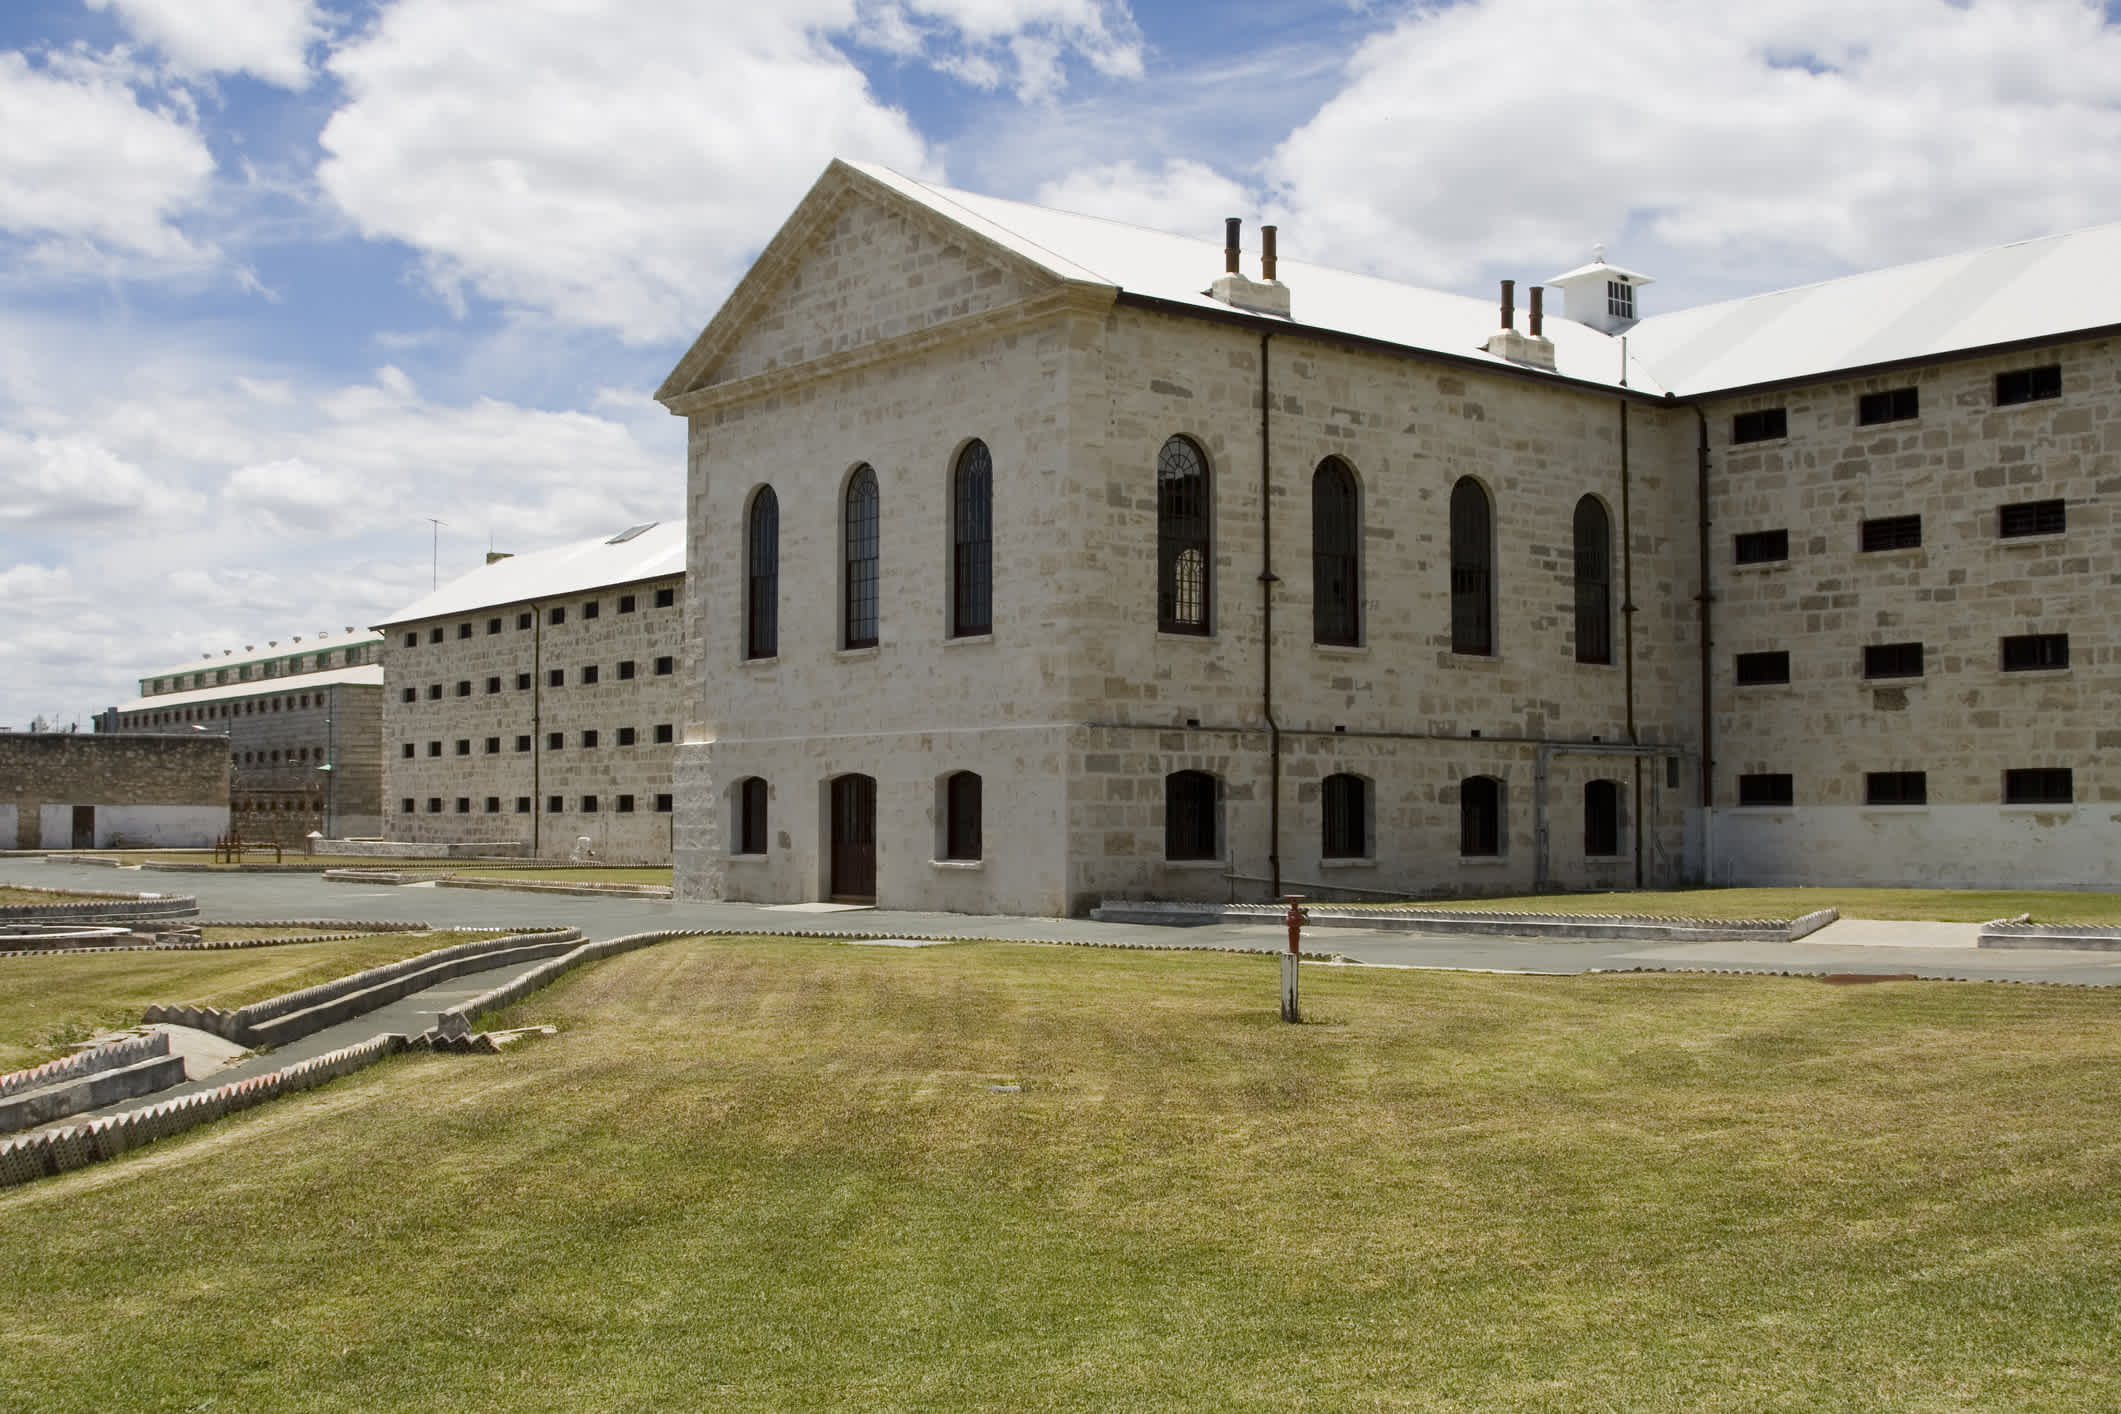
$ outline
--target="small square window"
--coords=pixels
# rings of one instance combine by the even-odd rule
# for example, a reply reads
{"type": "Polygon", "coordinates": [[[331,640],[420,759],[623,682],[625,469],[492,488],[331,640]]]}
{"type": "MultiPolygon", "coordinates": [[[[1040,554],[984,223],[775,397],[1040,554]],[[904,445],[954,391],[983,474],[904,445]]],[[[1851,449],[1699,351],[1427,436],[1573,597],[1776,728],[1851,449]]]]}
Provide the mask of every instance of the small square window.
{"type": "Polygon", "coordinates": [[[499,797],[487,797],[484,801],[484,813],[499,813],[501,809],[501,801],[499,797]]]}
{"type": "Polygon", "coordinates": [[[430,629],[428,637],[429,644],[441,643],[444,639],[444,631],[439,625],[430,629]]]}
{"type": "Polygon", "coordinates": [[[456,636],[460,640],[470,639],[473,635],[473,624],[466,622],[459,625],[456,636]]]}
{"type": "Polygon", "coordinates": [[[2006,637],[2001,641],[2001,667],[2004,672],[2066,669],[2070,665],[2069,640],[2068,634],[2032,634],[2006,637]]]}
{"type": "Polygon", "coordinates": [[[1635,318],[1635,307],[1634,288],[1626,281],[1608,280],[1607,287],[1608,315],[1613,318],[1631,320],[1635,318]]]}
{"type": "Polygon", "coordinates": [[[675,603],[675,589],[670,587],[656,589],[654,597],[654,607],[659,608],[673,607],[675,603]]]}
{"type": "Polygon", "coordinates": [[[1760,685],[1785,684],[1790,682],[1790,653],[1784,650],[1737,654],[1735,661],[1735,682],[1740,685],[1760,685]]]}
{"type": "Polygon", "coordinates": [[[470,813],[471,806],[470,798],[460,797],[455,799],[455,812],[461,814],[470,813]]]}
{"type": "Polygon", "coordinates": [[[562,813],[564,809],[564,797],[557,795],[549,795],[547,802],[547,813],[562,813]]]}
{"type": "Polygon", "coordinates": [[[654,728],[654,743],[659,744],[668,744],[674,742],[674,728],[672,724],[657,724],[654,728]]]}
{"type": "Polygon", "coordinates": [[[598,601],[586,601],[582,606],[582,619],[587,620],[599,618],[600,606],[598,601]]]}
{"type": "Polygon", "coordinates": [[[1741,413],[1734,415],[1731,441],[1735,444],[1783,438],[1787,436],[1786,408],[1770,408],[1741,413]]]}
{"type": "Polygon", "coordinates": [[[1738,777],[1739,797],[1738,803],[1742,806],[1790,806],[1793,802],[1793,775],[1781,773],[1743,774],[1738,777]]]}
{"type": "Polygon", "coordinates": [[[404,635],[404,646],[409,648],[418,646],[419,640],[417,632],[409,632],[404,635]]]}
{"type": "Polygon", "coordinates": [[[584,666],[580,671],[580,682],[584,685],[593,685],[599,681],[599,667],[595,665],[584,666]]]}
{"type": "Polygon", "coordinates": [[[413,687],[406,687],[401,690],[401,702],[410,703],[417,701],[417,689],[413,687]]]}
{"type": "Polygon", "coordinates": [[[501,747],[501,739],[497,736],[484,739],[484,754],[499,754],[501,747]]]}
{"type": "Polygon", "coordinates": [[[1914,419],[1919,416],[1919,394],[1915,387],[1908,387],[1860,395],[1858,425],[1874,425],[1914,419]]]}
{"type": "Polygon", "coordinates": [[[426,697],[430,700],[440,700],[443,695],[443,686],[439,683],[429,684],[426,697]]]}
{"type": "Polygon", "coordinates": [[[673,808],[673,795],[666,793],[656,794],[654,808],[657,813],[670,813],[673,808]]]}
{"type": "MultiPolygon", "coordinates": [[[[503,626],[503,620],[499,617],[494,617],[487,620],[486,631],[487,635],[496,635],[502,632],[503,626]]],[[[498,798],[489,798],[497,808],[498,798]]]]}
{"type": "Polygon", "coordinates": [[[427,813],[441,813],[443,808],[443,800],[438,797],[431,797],[427,799],[426,806],[427,813]]]}
{"type": "Polygon", "coordinates": [[[564,749],[564,732],[550,732],[547,737],[547,749],[554,751],[564,749]]]}
{"type": "Polygon", "coordinates": [[[516,735],[514,748],[517,753],[526,753],[532,751],[533,739],[529,734],[516,735]]]}
{"type": "Polygon", "coordinates": [[[636,676],[636,664],[634,660],[621,660],[617,665],[617,676],[619,680],[633,680],[636,676]]]}
{"type": "Polygon", "coordinates": [[[581,799],[581,813],[596,813],[599,809],[599,797],[592,794],[585,794],[581,799]]]}
{"type": "Polygon", "coordinates": [[[528,672],[517,673],[515,684],[517,690],[529,690],[532,686],[532,674],[528,672]]]}
{"type": "Polygon", "coordinates": [[[635,797],[630,794],[622,794],[616,797],[615,809],[620,813],[635,813],[635,797]]]}
{"type": "Polygon", "coordinates": [[[654,671],[656,675],[671,675],[674,671],[674,658],[669,656],[663,656],[654,659],[654,671]]]}
{"type": "Polygon", "coordinates": [[[471,754],[471,741],[467,739],[458,739],[455,744],[455,754],[459,756],[467,756],[471,754]]]}
{"type": "Polygon", "coordinates": [[[554,626],[564,624],[566,617],[565,607],[553,607],[548,614],[548,624],[554,626]]]}
{"type": "Polygon", "coordinates": [[[2061,369],[2058,363],[1996,374],[1994,399],[1997,406],[2060,398],[2062,394],[2061,369]]]}
{"type": "Polygon", "coordinates": [[[413,798],[401,798],[401,813],[415,813],[415,802],[413,798]]]}
{"type": "Polygon", "coordinates": [[[1861,524],[1859,545],[1862,552],[1877,552],[1919,547],[1922,543],[1922,527],[1920,515],[1901,516],[1866,519],[1861,524]]]}
{"type": "Polygon", "coordinates": [[[427,755],[431,758],[440,757],[442,754],[442,743],[438,740],[428,742],[427,755]]]}
{"type": "Polygon", "coordinates": [[[485,692],[490,695],[499,693],[502,689],[502,679],[497,676],[489,676],[485,681],[485,692]]]}
{"type": "Polygon", "coordinates": [[[2006,769],[2004,788],[2004,804],[2068,804],[2073,802],[2073,771],[2069,768],[2006,769]]]}
{"type": "Polygon", "coordinates": [[[617,613],[628,614],[636,612],[637,606],[637,596],[630,594],[620,596],[617,602],[617,613]]]}
{"type": "Polygon", "coordinates": [[[1865,802],[1869,805],[1922,805],[1927,803],[1926,773],[1921,771],[1902,771],[1898,772],[1874,772],[1865,774],[1865,802]]]}
{"type": "Polygon", "coordinates": [[[555,688],[563,687],[565,682],[565,669],[550,669],[548,673],[548,686],[555,688]]]}
{"type": "Polygon", "coordinates": [[[519,631],[532,629],[534,616],[531,612],[522,612],[517,615],[516,627],[519,631]]]}
{"type": "Polygon", "coordinates": [[[472,692],[472,686],[469,680],[461,680],[456,684],[455,693],[459,697],[469,697],[472,692]]]}
{"type": "Polygon", "coordinates": [[[1999,536],[2006,538],[2065,533],[2067,527],[2066,504],[2062,499],[2048,500],[2007,505],[1999,507],[1999,536]]]}
{"type": "Polygon", "coordinates": [[[1734,538],[1734,557],[1737,564],[1749,564],[1782,561],[1789,559],[1789,544],[1787,528],[1738,534],[1734,538]]]}
{"type": "Polygon", "coordinates": [[[411,742],[404,742],[401,748],[401,754],[403,758],[408,759],[414,758],[416,754],[415,744],[411,742]]]}
{"type": "Polygon", "coordinates": [[[1921,642],[1868,645],[1863,649],[1863,672],[1866,679],[1920,677],[1924,675],[1924,646],[1921,642]]]}
{"type": "Polygon", "coordinates": [[[597,730],[592,729],[581,731],[581,747],[593,749],[599,745],[599,734],[597,730]]]}
{"type": "Polygon", "coordinates": [[[636,744],[637,730],[633,727],[622,727],[617,730],[617,745],[622,746],[631,746],[636,744]]]}
{"type": "Polygon", "coordinates": [[[520,796],[515,799],[515,813],[531,813],[532,807],[532,798],[528,796],[520,796]]]}

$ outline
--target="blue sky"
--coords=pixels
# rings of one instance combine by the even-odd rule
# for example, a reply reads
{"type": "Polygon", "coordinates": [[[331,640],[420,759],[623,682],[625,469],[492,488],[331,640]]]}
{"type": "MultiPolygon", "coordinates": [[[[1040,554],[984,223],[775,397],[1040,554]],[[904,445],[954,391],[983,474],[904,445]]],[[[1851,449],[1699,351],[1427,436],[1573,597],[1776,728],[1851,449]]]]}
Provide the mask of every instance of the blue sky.
{"type": "Polygon", "coordinates": [[[1594,243],[1656,278],[1650,308],[1683,306],[1954,250],[2121,219],[2121,38],[2104,7],[2079,0],[1759,0],[1745,7],[1677,0],[1125,4],[1110,0],[299,0],[9,0],[0,15],[0,514],[0,725],[75,720],[131,695],[135,677],[207,653],[374,621],[427,589],[434,516],[444,577],[474,567],[488,546],[523,551],[681,513],[681,428],[647,396],[831,156],[869,159],[950,184],[1214,237],[1225,214],[1279,220],[1284,253],[1484,295],[1499,275],[1533,282],[1583,261],[1594,243]]]}

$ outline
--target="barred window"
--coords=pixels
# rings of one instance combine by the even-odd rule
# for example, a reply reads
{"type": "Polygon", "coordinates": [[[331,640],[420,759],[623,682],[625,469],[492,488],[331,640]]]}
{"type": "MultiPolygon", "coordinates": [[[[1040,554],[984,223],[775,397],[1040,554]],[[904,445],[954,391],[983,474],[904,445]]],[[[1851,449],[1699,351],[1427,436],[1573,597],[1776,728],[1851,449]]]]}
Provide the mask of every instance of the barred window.
{"type": "Polygon", "coordinates": [[[1609,516],[1595,496],[1586,495],[1578,501],[1574,516],[1574,542],[1575,634],[1576,660],[1583,663],[1609,664],[1614,660],[1611,603],[1611,537],[1609,516]]]}
{"type": "Polygon", "coordinates": [[[754,496],[747,520],[745,584],[745,657],[750,660],[777,656],[778,563],[778,500],[771,486],[762,486],[754,496]]]}
{"type": "Polygon", "coordinates": [[[1874,552],[1919,547],[1922,543],[1922,528],[1920,515],[1865,519],[1861,524],[1860,547],[1861,552],[1874,552]]]}
{"type": "Polygon", "coordinates": [[[1995,378],[1995,402],[2000,406],[2062,397],[2061,369],[2059,363],[1997,374],[1995,378]]]}
{"type": "Polygon", "coordinates": [[[1492,857],[1501,855],[1503,834],[1502,829],[1503,785],[1497,778],[1484,776],[1463,778],[1460,784],[1461,855],[1467,857],[1492,857]]]}
{"type": "Polygon", "coordinates": [[[1168,774],[1165,779],[1165,858],[1172,861],[1213,860],[1220,857],[1218,782],[1214,776],[1203,772],[1187,770],[1168,774]]]}
{"type": "Polygon", "coordinates": [[[879,528],[879,493],[876,474],[865,464],[851,476],[844,495],[842,533],[843,602],[841,647],[851,649],[875,646],[878,639],[879,528]]]}
{"type": "Polygon", "coordinates": [[[1787,436],[1787,417],[1785,408],[1772,408],[1739,413],[1734,416],[1731,441],[1735,444],[1783,438],[1787,436]]]}
{"type": "Polygon", "coordinates": [[[1999,508],[1999,535],[2006,538],[2063,533],[2067,527],[2066,503],[2060,499],[2004,505],[1999,508]]]}
{"type": "Polygon", "coordinates": [[[1358,487],[1353,472],[1341,459],[1330,457],[1321,462],[1314,473],[1312,493],[1312,535],[1314,642],[1354,646],[1361,641],[1360,508],[1358,487]]]}
{"type": "Polygon", "coordinates": [[[1369,796],[1369,783],[1361,777],[1346,773],[1335,773],[1324,778],[1321,789],[1321,855],[1328,859],[1364,859],[1371,855],[1369,796]]]}
{"type": "Polygon", "coordinates": [[[1209,632],[1211,493],[1205,456],[1194,443],[1183,437],[1171,437],[1160,450],[1157,467],[1158,513],[1158,628],[1165,632],[1204,635],[1209,632]]]}
{"type": "Polygon", "coordinates": [[[1922,805],[1927,803],[1926,773],[1922,771],[1898,771],[1894,772],[1871,772],[1865,774],[1865,804],[1870,805],[1922,805]]]}
{"type": "Polygon", "coordinates": [[[2068,804],[2074,802],[2072,768],[2033,768],[2005,770],[2004,802],[2008,804],[2068,804]]]}
{"type": "Polygon", "coordinates": [[[1750,564],[1783,561],[1789,559],[1789,542],[1787,528],[1737,534],[1734,538],[1734,559],[1737,564],[1750,564]]]}
{"type": "Polygon", "coordinates": [[[1859,399],[1859,425],[1874,425],[1913,419],[1919,416],[1919,394],[1915,387],[1908,387],[1861,395],[1859,399]]]}
{"type": "Polygon", "coordinates": [[[950,629],[951,636],[976,636],[992,631],[992,456],[984,443],[975,440],[961,452],[952,476],[952,593],[950,629]]]}
{"type": "Polygon", "coordinates": [[[2069,635],[2064,634],[2036,634],[2005,637],[2001,642],[2001,666],[2003,671],[2038,671],[2064,669],[2070,666],[2069,635]]]}
{"type": "Polygon", "coordinates": [[[1785,773],[1741,774],[1738,779],[1738,803],[1742,806],[1791,806],[1794,799],[1793,775],[1785,773]]]}
{"type": "Polygon", "coordinates": [[[1494,607],[1492,513],[1487,493],[1478,482],[1467,476],[1456,482],[1450,500],[1452,652],[1486,657],[1494,653],[1494,607]]]}
{"type": "Polygon", "coordinates": [[[1924,646],[1921,642],[1866,645],[1863,651],[1863,670],[1865,679],[1919,677],[1924,676],[1924,646]]]}

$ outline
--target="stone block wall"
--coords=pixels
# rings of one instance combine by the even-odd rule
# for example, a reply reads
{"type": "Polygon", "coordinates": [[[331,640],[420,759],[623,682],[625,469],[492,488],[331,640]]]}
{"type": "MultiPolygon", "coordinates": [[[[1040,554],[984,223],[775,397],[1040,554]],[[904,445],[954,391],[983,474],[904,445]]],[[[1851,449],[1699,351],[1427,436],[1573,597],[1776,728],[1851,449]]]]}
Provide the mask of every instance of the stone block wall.
{"type": "Polygon", "coordinates": [[[9,801],[16,821],[10,846],[21,849],[74,847],[77,820],[89,830],[84,845],[103,849],[118,844],[206,846],[228,828],[230,771],[227,740],[215,737],[193,739],[143,734],[48,734],[0,733],[0,800],[9,801]]]}

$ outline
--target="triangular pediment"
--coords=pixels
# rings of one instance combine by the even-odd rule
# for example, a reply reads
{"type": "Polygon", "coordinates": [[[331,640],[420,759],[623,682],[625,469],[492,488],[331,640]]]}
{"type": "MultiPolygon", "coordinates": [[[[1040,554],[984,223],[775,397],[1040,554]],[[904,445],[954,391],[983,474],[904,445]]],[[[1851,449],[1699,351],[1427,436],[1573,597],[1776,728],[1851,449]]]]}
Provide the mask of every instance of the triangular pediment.
{"type": "Polygon", "coordinates": [[[656,394],[665,403],[695,392],[807,364],[1018,304],[1068,282],[1063,276],[849,164],[835,160],[799,205],[656,394]]]}

